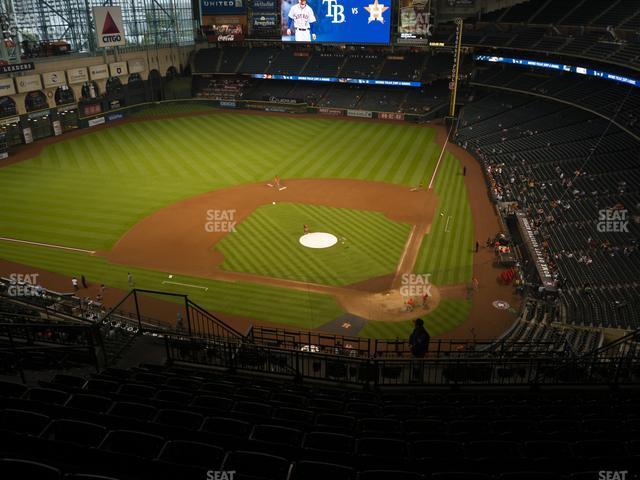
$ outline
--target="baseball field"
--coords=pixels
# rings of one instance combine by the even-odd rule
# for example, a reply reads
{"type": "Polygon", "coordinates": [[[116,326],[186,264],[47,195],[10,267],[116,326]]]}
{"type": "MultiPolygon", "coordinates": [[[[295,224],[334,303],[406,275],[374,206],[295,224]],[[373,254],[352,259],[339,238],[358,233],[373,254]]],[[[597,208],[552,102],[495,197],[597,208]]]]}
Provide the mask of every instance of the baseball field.
{"type": "Polygon", "coordinates": [[[409,124],[210,111],[188,116],[191,107],[160,108],[142,113],[136,119],[49,144],[28,159],[0,168],[0,258],[69,276],[84,275],[91,282],[127,290],[127,272],[131,272],[138,288],[186,293],[191,299],[225,319],[225,314],[296,328],[323,328],[348,312],[366,318],[360,330],[343,333],[382,338],[408,335],[413,317],[423,317],[432,335],[447,333],[463,323],[470,316],[471,300],[458,292],[472,280],[475,236],[470,204],[458,159],[448,152],[441,156],[435,129],[409,124]],[[433,305],[407,312],[403,305],[380,297],[400,288],[410,273],[430,279],[436,292],[433,305]],[[329,249],[308,249],[299,244],[305,223],[311,231],[333,233],[339,241],[329,249]],[[282,180],[283,190],[268,186],[277,174],[282,180]],[[433,189],[426,189],[433,176],[433,189]]]}

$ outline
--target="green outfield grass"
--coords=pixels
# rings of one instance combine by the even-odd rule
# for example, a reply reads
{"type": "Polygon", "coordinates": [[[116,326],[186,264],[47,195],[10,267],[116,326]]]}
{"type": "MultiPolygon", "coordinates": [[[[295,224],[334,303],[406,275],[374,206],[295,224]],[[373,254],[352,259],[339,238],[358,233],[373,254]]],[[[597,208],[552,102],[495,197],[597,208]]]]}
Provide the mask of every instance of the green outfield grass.
{"type": "Polygon", "coordinates": [[[236,227],[236,232],[226,235],[216,248],[226,256],[222,268],[226,270],[252,273],[261,275],[329,285],[345,285],[392,273],[396,268],[411,228],[408,224],[396,223],[387,219],[383,214],[376,212],[289,203],[279,203],[258,208],[236,227]],[[302,246],[298,241],[303,232],[303,224],[309,224],[312,231],[333,233],[339,240],[337,244],[327,249],[312,249],[302,246]]]}
{"type": "MultiPolygon", "coordinates": [[[[351,178],[409,185],[428,182],[436,163],[440,147],[434,142],[435,131],[415,125],[335,120],[328,118],[298,118],[217,112],[211,114],[141,122],[113,127],[47,146],[37,157],[0,169],[0,231],[3,236],[94,250],[108,250],[130,228],[144,217],[163,207],[198,194],[232,185],[269,180],[276,174],[284,178],[351,178]]],[[[437,218],[423,246],[417,271],[433,273],[433,282],[453,283],[470,280],[472,225],[469,207],[456,159],[446,155],[436,185],[441,210],[447,210],[443,220],[437,218]],[[448,229],[444,225],[447,215],[455,218],[448,229]]],[[[329,297],[241,283],[211,282],[209,293],[185,291],[198,302],[219,312],[237,314],[302,327],[317,326],[336,317],[341,311],[329,297]]],[[[159,289],[165,273],[112,265],[100,257],[0,242],[0,257],[69,275],[85,274],[94,281],[126,289],[126,270],[133,270],[140,288],[159,289]]],[[[451,328],[466,318],[464,307],[448,310],[451,328]]],[[[149,111],[146,115],[163,114],[169,107],[164,106],[149,111]]],[[[383,327],[370,323],[363,334],[383,327]]]]}

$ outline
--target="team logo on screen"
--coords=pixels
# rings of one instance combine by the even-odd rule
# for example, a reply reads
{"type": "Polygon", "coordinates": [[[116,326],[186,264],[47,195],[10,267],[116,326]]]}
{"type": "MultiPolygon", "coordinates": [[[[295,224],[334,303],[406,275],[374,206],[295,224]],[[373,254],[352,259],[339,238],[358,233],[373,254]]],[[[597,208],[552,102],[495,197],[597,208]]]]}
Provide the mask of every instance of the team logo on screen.
{"type": "Polygon", "coordinates": [[[337,0],[322,0],[323,4],[327,4],[327,12],[326,17],[332,17],[331,23],[344,23],[346,20],[344,13],[344,6],[339,4],[337,0]]]}
{"type": "Polygon", "coordinates": [[[383,13],[390,8],[378,2],[378,0],[374,0],[374,4],[370,4],[364,9],[369,13],[368,24],[374,21],[378,21],[384,23],[383,13]]]}

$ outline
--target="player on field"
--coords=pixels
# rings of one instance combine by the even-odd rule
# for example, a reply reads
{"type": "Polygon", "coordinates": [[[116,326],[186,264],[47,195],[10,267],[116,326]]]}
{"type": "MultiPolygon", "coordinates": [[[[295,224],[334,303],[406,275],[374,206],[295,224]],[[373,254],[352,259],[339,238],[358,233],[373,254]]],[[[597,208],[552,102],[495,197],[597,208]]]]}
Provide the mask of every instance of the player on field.
{"type": "Polygon", "coordinates": [[[289,11],[288,18],[288,22],[287,35],[292,35],[292,32],[295,28],[295,42],[309,42],[312,40],[316,40],[316,34],[312,32],[312,24],[316,22],[315,15],[312,8],[307,5],[307,0],[298,0],[298,4],[292,6],[289,11]]]}

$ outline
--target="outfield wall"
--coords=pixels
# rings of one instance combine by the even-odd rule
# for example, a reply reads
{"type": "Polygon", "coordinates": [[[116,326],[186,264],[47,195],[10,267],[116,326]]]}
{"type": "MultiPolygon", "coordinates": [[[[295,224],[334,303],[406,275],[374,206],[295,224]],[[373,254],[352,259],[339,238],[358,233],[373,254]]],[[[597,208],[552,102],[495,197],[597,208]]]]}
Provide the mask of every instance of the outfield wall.
{"type": "MultiPolygon", "coordinates": [[[[168,115],[182,112],[170,111],[172,107],[185,107],[185,113],[191,108],[237,110],[272,112],[290,114],[316,114],[321,116],[419,123],[437,118],[439,111],[435,110],[427,115],[420,115],[397,112],[383,112],[353,109],[313,107],[303,103],[295,103],[287,101],[241,101],[198,99],[180,99],[156,101],[139,101],[130,106],[117,107],[112,96],[98,99],[90,105],[91,109],[85,104],[69,104],[21,114],[0,119],[0,162],[9,156],[11,151],[20,145],[29,144],[43,138],[63,135],[71,130],[90,128],[126,119],[135,116],[151,108],[168,107],[168,115]]],[[[150,93],[142,91],[142,98],[148,99],[150,93]]],[[[122,103],[126,105],[133,98],[123,98],[122,103]]]]}

